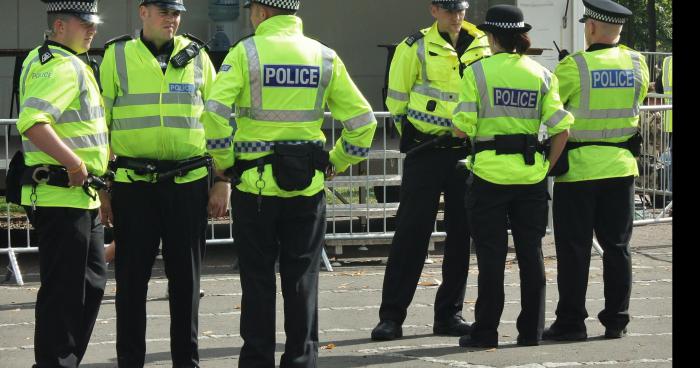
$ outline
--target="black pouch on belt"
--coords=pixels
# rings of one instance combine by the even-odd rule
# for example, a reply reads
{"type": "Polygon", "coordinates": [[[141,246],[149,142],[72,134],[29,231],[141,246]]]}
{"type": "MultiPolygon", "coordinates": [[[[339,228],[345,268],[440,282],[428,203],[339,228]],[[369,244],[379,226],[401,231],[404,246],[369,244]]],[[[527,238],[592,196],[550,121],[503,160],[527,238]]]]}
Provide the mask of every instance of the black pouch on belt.
{"type": "Polygon", "coordinates": [[[275,151],[272,163],[272,171],[278,187],[286,191],[296,191],[306,189],[310,184],[315,174],[314,161],[314,152],[318,149],[312,144],[302,144],[298,145],[288,144],[276,144],[274,149],[275,151]]]}
{"type": "Polygon", "coordinates": [[[12,158],[9,165],[6,177],[6,198],[7,202],[18,204],[21,204],[21,192],[22,186],[21,179],[27,167],[24,160],[24,156],[22,151],[17,151],[12,158]]]}
{"type": "Polygon", "coordinates": [[[631,152],[634,157],[640,157],[643,143],[643,139],[642,135],[638,132],[630,138],[628,139],[627,143],[629,151],[631,152]]]}

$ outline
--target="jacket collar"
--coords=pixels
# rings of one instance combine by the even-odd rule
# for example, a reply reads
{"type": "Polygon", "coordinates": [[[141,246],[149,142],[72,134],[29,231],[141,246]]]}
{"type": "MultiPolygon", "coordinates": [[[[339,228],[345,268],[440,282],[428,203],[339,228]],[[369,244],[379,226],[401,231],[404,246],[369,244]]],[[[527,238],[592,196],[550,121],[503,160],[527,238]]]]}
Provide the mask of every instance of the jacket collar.
{"type": "MultiPolygon", "coordinates": [[[[428,31],[425,36],[426,41],[441,46],[441,47],[454,50],[454,47],[441,36],[439,32],[437,22],[435,22],[428,31]]],[[[474,25],[464,20],[462,24],[462,29],[466,31],[476,40],[485,34],[474,25]]]]}
{"type": "Polygon", "coordinates": [[[255,35],[285,34],[291,35],[298,34],[303,34],[303,26],[302,21],[299,17],[292,15],[276,15],[262,22],[255,31],[255,35]]]}

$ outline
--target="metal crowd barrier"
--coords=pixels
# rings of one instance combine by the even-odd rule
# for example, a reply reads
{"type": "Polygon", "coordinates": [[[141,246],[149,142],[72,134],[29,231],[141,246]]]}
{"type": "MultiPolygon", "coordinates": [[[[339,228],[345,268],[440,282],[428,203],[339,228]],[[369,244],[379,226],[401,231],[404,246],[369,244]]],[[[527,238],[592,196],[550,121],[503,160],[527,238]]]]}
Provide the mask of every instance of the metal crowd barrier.
{"type": "MultiPolygon", "coordinates": [[[[389,244],[394,234],[395,219],[398,208],[398,187],[401,182],[404,155],[398,151],[398,137],[388,112],[376,112],[378,125],[368,160],[353,166],[345,173],[326,183],[328,232],[325,237],[326,245],[335,248],[335,254],[342,254],[344,246],[365,246],[380,244],[389,244]]],[[[645,142],[639,159],[640,175],[635,181],[635,226],[667,222],[671,222],[672,203],[671,136],[664,128],[666,112],[672,108],[665,95],[652,95],[648,99],[649,105],[643,106],[640,122],[641,131],[645,142]]],[[[8,277],[13,275],[18,285],[23,285],[22,275],[16,255],[22,253],[36,253],[39,249],[32,242],[30,225],[22,211],[11,211],[10,204],[5,204],[0,224],[6,235],[6,248],[0,248],[0,254],[7,254],[10,262],[8,277]]],[[[209,219],[207,231],[207,245],[228,245],[234,243],[230,210],[224,218],[209,219]]],[[[0,172],[6,172],[11,157],[10,140],[17,119],[0,119],[0,126],[4,131],[4,157],[0,162],[0,172]]],[[[328,138],[325,149],[330,149],[340,136],[342,125],[327,114],[323,128],[328,138]]],[[[445,239],[442,204],[431,235],[430,248],[433,249],[435,242],[445,239]]],[[[333,270],[324,249],[323,260],[327,270],[333,270]]],[[[548,233],[552,228],[552,207],[550,202],[548,233]]],[[[594,240],[594,247],[602,254],[599,245],[594,240]]],[[[553,184],[550,179],[549,188],[551,194],[553,184]]]]}

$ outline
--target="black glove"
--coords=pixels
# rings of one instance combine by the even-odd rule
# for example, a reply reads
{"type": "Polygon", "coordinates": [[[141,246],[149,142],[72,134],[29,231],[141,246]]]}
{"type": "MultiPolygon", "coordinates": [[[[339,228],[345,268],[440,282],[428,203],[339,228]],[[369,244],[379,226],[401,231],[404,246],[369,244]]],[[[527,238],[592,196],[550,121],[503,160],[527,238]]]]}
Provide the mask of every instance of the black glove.
{"type": "Polygon", "coordinates": [[[559,51],[559,55],[558,56],[559,61],[563,60],[564,58],[570,54],[566,49],[563,49],[559,51]]]}

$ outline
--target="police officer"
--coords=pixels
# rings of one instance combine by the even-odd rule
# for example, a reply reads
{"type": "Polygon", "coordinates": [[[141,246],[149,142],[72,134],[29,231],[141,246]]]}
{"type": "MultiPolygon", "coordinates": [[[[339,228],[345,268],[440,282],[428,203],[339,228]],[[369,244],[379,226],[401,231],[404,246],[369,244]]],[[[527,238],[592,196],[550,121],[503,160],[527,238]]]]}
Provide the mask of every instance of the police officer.
{"type": "Polygon", "coordinates": [[[60,1],[43,0],[48,6],[48,37],[44,43],[30,52],[24,62],[20,79],[20,112],[17,127],[21,134],[26,166],[22,181],[21,204],[28,207],[32,223],[38,231],[41,286],[37,295],[34,349],[36,367],[77,367],[84,356],[98,313],[106,282],[106,266],[104,262],[103,228],[98,215],[100,203],[95,190],[84,185],[90,174],[101,175],[107,170],[108,152],[108,136],[104,116],[104,107],[96,78],[91,68],[77,55],[85,53],[90,47],[99,21],[97,0],[82,0],[60,1]]]}
{"type": "MultiPolygon", "coordinates": [[[[662,69],[661,73],[657,76],[657,80],[655,82],[655,92],[662,94],[672,95],[672,55],[664,58],[662,64],[662,69]]],[[[672,111],[670,110],[665,113],[665,120],[664,131],[668,133],[672,133],[672,111]]],[[[671,99],[667,99],[666,103],[671,103],[671,99]]]]}
{"type": "Polygon", "coordinates": [[[318,351],[318,276],[320,257],[326,226],[324,171],[329,177],[367,158],[376,126],[376,121],[370,106],[350,78],[343,63],[333,50],[303,35],[301,19],[295,16],[300,0],[253,0],[245,2],[256,34],[242,40],[230,50],[224,61],[203,114],[206,123],[230,129],[229,120],[232,105],[236,105],[237,125],[233,138],[233,150],[228,150],[226,155],[214,156],[217,170],[232,169],[241,180],[234,190],[231,198],[234,242],[238,251],[243,294],[240,330],[244,343],[240,353],[239,367],[274,367],[276,295],[275,261],[279,255],[282,292],[284,300],[286,343],[280,367],[316,367],[318,351]],[[326,103],[335,119],[341,121],[344,127],[342,134],[329,154],[322,149],[325,139],[321,127],[326,103]]]}
{"type": "Polygon", "coordinates": [[[465,71],[460,96],[460,102],[455,111],[454,123],[460,136],[465,131],[473,143],[474,151],[467,162],[473,173],[466,204],[474,240],[479,270],[475,320],[471,333],[460,338],[459,346],[498,347],[498,327],[504,304],[504,270],[508,247],[508,218],[513,237],[520,270],[522,309],[517,321],[518,334],[517,343],[524,346],[538,345],[544,325],[545,293],[545,277],[541,243],[547,225],[548,199],[546,176],[549,169],[557,160],[565,144],[573,118],[564,108],[558,93],[558,79],[540,64],[523,55],[530,46],[528,33],[532,26],[524,22],[522,11],[517,6],[497,5],[488,9],[485,20],[478,28],[486,32],[493,56],[474,63],[465,71]],[[545,125],[552,141],[552,147],[547,156],[538,141],[538,133],[541,125],[545,125]]]}
{"type": "MultiPolygon", "coordinates": [[[[168,279],[168,291],[171,316],[170,332],[172,365],[179,367],[197,367],[199,362],[197,335],[201,257],[204,251],[208,195],[206,151],[215,155],[217,138],[222,141],[228,139],[228,132],[205,129],[199,120],[215,76],[215,71],[201,41],[191,36],[176,35],[185,7],[182,0],[142,0],[138,8],[143,27],[138,40],[125,35],[108,42],[101,69],[101,79],[111,137],[111,150],[118,157],[114,163],[116,171],[111,203],[106,195],[103,204],[104,221],[113,223],[116,244],[115,264],[118,365],[129,367],[144,366],[146,322],[146,297],[152,267],[161,241],[165,272],[168,279]]],[[[214,196],[224,208],[229,183],[221,181],[214,184],[213,191],[225,193],[214,196]]]]}
{"type": "Polygon", "coordinates": [[[438,289],[435,302],[433,333],[441,335],[461,336],[469,332],[469,327],[462,316],[468,269],[470,239],[464,204],[466,169],[457,166],[458,161],[466,156],[466,145],[463,139],[451,137],[452,113],[457,103],[461,74],[467,65],[490,53],[485,35],[472,24],[464,21],[468,2],[463,0],[433,0],[429,10],[436,21],[430,28],[426,28],[406,38],[396,49],[390,68],[387,105],[401,134],[401,152],[408,152],[404,165],[396,232],[393,238],[384,279],[379,317],[380,321],[371,334],[372,340],[391,340],[402,336],[402,325],[406,317],[408,307],[414,295],[423,265],[442,193],[445,199],[445,219],[446,235],[443,266],[443,282],[438,289]]]}
{"type": "Polygon", "coordinates": [[[575,118],[567,145],[569,171],[555,179],[553,207],[555,242],[557,257],[559,299],[555,322],[542,334],[545,340],[585,340],[587,336],[585,320],[588,316],[585,305],[593,232],[604,251],[603,259],[605,307],[597,316],[605,328],[605,338],[618,338],[624,336],[629,319],[629,303],[632,281],[632,273],[629,243],[632,233],[634,201],[634,177],[639,175],[636,160],[641,143],[638,137],[640,106],[647,94],[649,78],[646,62],[640,53],[618,44],[624,22],[632,14],[628,9],[610,0],[583,0],[586,12],[580,21],[585,23],[586,50],[574,53],[566,58],[556,67],[555,74],[560,80],[560,94],[567,110],[572,112],[575,118]]]}

